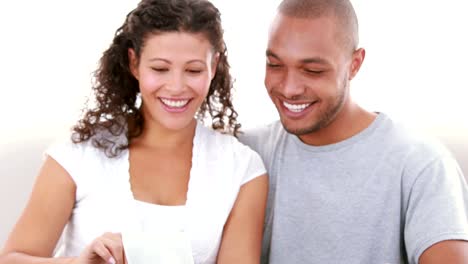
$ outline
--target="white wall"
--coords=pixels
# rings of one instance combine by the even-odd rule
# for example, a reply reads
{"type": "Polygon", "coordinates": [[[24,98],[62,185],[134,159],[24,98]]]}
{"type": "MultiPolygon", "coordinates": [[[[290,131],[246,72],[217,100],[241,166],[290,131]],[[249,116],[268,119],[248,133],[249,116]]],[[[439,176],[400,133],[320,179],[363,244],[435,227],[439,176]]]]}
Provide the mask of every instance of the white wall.
{"type": "MultiPolygon", "coordinates": [[[[0,119],[0,221],[0,247],[24,205],[41,160],[41,152],[54,138],[65,134],[78,117],[86,96],[90,95],[90,77],[102,52],[109,44],[116,28],[121,25],[125,16],[138,1],[91,0],[73,1],[46,0],[42,1],[27,0],[23,1],[0,1],[0,119]]],[[[367,49],[367,58],[361,71],[352,84],[353,96],[363,105],[373,110],[386,112],[395,118],[440,137],[448,144],[460,159],[468,157],[468,106],[465,102],[468,94],[467,64],[468,60],[468,41],[466,28],[468,24],[468,2],[464,0],[396,0],[392,1],[374,0],[354,0],[354,4],[361,23],[361,45],[367,49]]],[[[269,100],[263,87],[264,65],[264,54],[268,24],[278,0],[233,1],[213,0],[222,12],[233,75],[237,78],[235,102],[244,128],[269,123],[276,118],[276,112],[269,100]]],[[[468,160],[461,164],[468,174],[468,160]]]]}

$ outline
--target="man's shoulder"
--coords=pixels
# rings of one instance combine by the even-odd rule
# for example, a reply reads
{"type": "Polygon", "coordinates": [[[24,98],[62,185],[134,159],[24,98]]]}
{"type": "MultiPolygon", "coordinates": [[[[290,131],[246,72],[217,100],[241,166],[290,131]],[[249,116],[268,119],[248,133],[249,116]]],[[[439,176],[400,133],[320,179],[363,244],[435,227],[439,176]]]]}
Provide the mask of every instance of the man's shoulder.
{"type": "Polygon", "coordinates": [[[388,118],[387,124],[383,129],[382,138],[376,138],[381,144],[386,145],[388,149],[391,149],[393,153],[400,153],[400,155],[404,155],[406,160],[409,162],[423,163],[442,158],[453,156],[450,152],[440,140],[425,130],[398,121],[394,121],[388,118]]]}
{"type": "Polygon", "coordinates": [[[271,123],[264,126],[257,127],[245,130],[239,136],[239,141],[249,146],[257,151],[262,146],[267,147],[272,146],[279,141],[282,134],[286,133],[280,121],[276,121],[271,123]]]}

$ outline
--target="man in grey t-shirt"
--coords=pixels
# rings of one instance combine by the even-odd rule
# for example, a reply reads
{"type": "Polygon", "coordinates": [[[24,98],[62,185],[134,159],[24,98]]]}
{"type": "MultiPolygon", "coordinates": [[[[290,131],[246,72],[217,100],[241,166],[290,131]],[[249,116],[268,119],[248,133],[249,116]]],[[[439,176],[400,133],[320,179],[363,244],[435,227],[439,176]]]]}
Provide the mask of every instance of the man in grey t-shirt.
{"type": "Polygon", "coordinates": [[[365,50],[358,47],[358,22],[351,3],[347,0],[284,0],[280,5],[269,35],[265,83],[269,94],[279,113],[281,121],[245,134],[240,139],[262,155],[270,176],[270,189],[263,248],[263,261],[274,264],[293,263],[367,263],[371,264],[400,263],[468,263],[468,190],[466,181],[453,157],[440,145],[410,132],[384,114],[369,112],[352,101],[349,94],[349,84],[359,70],[365,56],[365,50]]]}

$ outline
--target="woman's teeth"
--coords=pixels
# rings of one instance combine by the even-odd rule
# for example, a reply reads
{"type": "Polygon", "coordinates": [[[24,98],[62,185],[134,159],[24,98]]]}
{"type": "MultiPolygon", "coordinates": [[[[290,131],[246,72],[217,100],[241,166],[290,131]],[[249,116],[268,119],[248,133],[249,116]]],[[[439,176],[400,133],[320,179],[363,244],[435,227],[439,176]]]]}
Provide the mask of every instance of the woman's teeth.
{"type": "Polygon", "coordinates": [[[189,101],[190,100],[173,100],[165,99],[161,98],[161,101],[167,106],[173,108],[182,108],[186,106],[189,101]]]}
{"type": "Polygon", "coordinates": [[[311,105],[311,103],[305,104],[291,104],[283,101],[283,104],[289,111],[294,112],[296,113],[301,112],[309,106],[311,105]]]}

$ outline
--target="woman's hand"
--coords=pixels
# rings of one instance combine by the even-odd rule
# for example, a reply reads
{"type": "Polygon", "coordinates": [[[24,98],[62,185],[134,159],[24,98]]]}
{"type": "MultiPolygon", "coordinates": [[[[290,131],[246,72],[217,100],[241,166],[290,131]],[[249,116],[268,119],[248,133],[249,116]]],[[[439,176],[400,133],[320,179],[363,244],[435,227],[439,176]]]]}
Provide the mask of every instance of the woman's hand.
{"type": "Polygon", "coordinates": [[[122,237],[120,233],[106,233],[101,236],[97,238],[85,249],[74,263],[75,264],[128,264],[126,259],[122,241],[122,237]]]}

